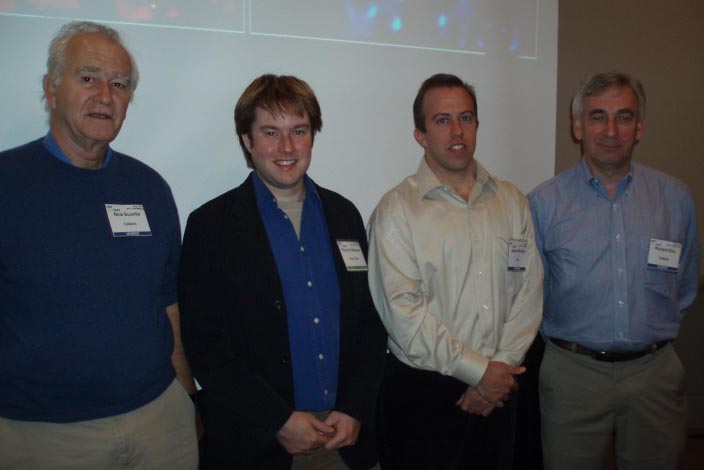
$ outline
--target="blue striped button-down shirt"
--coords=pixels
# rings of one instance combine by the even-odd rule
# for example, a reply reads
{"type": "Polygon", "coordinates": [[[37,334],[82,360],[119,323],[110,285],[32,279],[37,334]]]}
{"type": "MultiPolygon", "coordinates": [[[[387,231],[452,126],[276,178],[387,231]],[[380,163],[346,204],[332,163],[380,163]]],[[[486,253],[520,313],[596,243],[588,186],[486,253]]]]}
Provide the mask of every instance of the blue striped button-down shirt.
{"type": "Polygon", "coordinates": [[[604,350],[637,350],[657,341],[676,338],[684,310],[693,302],[697,289],[700,251],[693,200],[686,186],[675,178],[637,163],[631,163],[630,171],[617,185],[614,197],[610,197],[603,183],[593,175],[583,159],[580,164],[544,183],[529,194],[536,234],[536,241],[545,266],[544,312],[541,330],[544,335],[574,342],[590,348],[604,350]],[[682,247],[679,269],[676,273],[649,268],[647,262],[651,238],[681,243],[682,247]]]}

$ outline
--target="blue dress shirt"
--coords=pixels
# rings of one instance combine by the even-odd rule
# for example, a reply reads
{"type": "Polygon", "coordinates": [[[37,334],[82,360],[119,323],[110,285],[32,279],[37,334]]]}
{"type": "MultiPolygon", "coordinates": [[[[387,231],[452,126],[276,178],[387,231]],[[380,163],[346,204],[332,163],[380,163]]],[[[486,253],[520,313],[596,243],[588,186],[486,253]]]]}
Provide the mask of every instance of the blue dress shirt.
{"type": "Polygon", "coordinates": [[[692,303],[697,291],[700,251],[693,200],[685,185],[669,175],[633,162],[627,175],[617,183],[614,198],[610,197],[603,183],[593,176],[584,158],[581,163],[544,183],[530,193],[529,197],[536,233],[536,240],[545,268],[544,311],[541,329],[544,336],[558,338],[601,350],[636,350],[658,341],[675,338],[686,307],[692,303]],[[679,268],[676,273],[649,268],[647,262],[651,238],[681,243],[682,247],[679,268]]]}
{"type": "Polygon", "coordinates": [[[277,266],[286,306],[294,390],[295,406],[297,410],[314,411],[330,410],[335,406],[339,362],[340,292],[331,243],[322,205],[312,180],[306,176],[304,181],[306,195],[303,204],[299,239],[289,218],[278,206],[275,198],[257,174],[253,172],[253,181],[257,203],[277,266]]]}
{"type": "MultiPolygon", "coordinates": [[[[72,166],[76,166],[71,161],[65,154],[61,149],[53,136],[49,130],[45,136],[43,140],[43,145],[52,155],[56,157],[60,160],[72,166]]],[[[112,151],[110,147],[107,147],[106,153],[101,168],[104,168],[108,165],[112,158],[112,151]]]]}

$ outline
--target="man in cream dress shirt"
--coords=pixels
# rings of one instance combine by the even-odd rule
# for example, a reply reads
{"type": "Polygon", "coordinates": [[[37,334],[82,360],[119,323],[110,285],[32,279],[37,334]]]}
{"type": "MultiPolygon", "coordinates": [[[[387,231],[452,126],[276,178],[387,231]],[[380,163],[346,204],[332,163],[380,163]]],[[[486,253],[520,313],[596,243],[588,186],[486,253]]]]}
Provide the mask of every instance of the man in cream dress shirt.
{"type": "Polygon", "coordinates": [[[523,194],[511,184],[497,179],[474,160],[478,122],[474,89],[454,75],[437,74],[423,82],[414,103],[415,139],[426,150],[418,171],[383,196],[370,221],[369,279],[373,300],[389,334],[389,358],[381,409],[383,448],[382,467],[386,469],[405,468],[511,468],[515,422],[515,376],[526,371],[520,365],[541,321],[543,268],[536,247],[528,202],[523,194]]]}

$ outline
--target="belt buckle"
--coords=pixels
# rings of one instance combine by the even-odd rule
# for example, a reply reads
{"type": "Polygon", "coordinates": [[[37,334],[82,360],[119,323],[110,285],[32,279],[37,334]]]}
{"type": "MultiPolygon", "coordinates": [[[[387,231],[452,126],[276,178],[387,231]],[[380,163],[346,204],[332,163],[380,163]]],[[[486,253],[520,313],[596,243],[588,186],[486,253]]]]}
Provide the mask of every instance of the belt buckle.
{"type": "Polygon", "coordinates": [[[614,362],[611,352],[602,350],[600,351],[594,351],[591,355],[592,358],[598,361],[607,362],[614,362]]]}

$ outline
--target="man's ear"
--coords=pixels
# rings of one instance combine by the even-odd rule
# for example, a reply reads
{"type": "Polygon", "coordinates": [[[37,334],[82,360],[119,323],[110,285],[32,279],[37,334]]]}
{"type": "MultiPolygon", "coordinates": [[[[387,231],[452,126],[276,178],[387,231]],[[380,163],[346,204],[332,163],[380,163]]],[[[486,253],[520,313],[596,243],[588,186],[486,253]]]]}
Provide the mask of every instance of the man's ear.
{"type": "Polygon", "coordinates": [[[583,126],[580,117],[573,117],[572,120],[572,132],[574,139],[578,141],[582,141],[583,137],[583,126]]]}
{"type": "Polygon", "coordinates": [[[56,87],[51,77],[50,78],[48,74],[43,77],[43,88],[45,99],[50,109],[54,110],[56,105],[56,99],[55,95],[56,87]]]}
{"type": "Polygon", "coordinates": [[[248,151],[251,155],[252,147],[251,140],[248,134],[246,133],[242,135],[242,139],[245,146],[248,151]]]}
{"type": "Polygon", "coordinates": [[[413,133],[414,137],[418,144],[424,148],[426,148],[426,133],[416,128],[413,133]]]}
{"type": "Polygon", "coordinates": [[[645,122],[639,117],[636,124],[636,133],[635,138],[636,142],[638,142],[643,138],[644,134],[645,122]]]}

